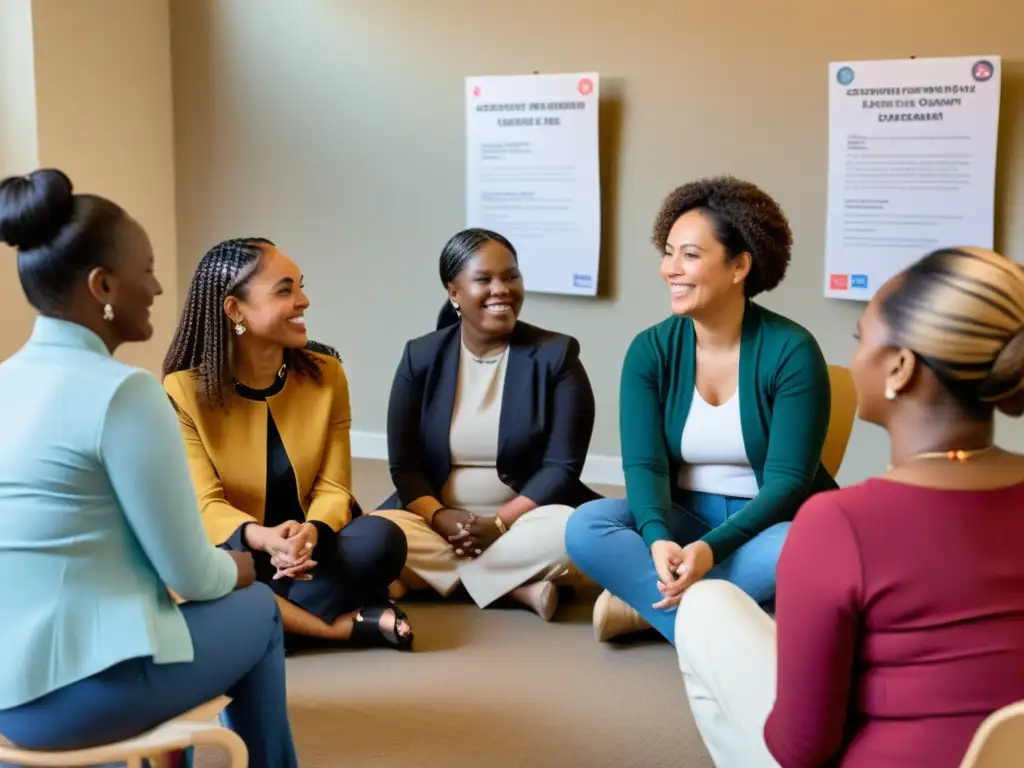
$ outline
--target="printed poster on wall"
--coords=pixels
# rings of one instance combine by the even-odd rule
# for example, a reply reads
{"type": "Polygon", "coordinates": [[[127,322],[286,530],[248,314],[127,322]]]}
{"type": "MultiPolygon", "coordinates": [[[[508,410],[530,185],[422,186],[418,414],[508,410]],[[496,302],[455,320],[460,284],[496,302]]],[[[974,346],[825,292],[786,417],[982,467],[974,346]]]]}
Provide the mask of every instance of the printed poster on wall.
{"type": "Polygon", "coordinates": [[[506,236],[517,250],[526,290],[536,292],[593,296],[597,293],[601,232],[598,130],[599,75],[595,73],[468,77],[465,81],[466,127],[466,222],[469,227],[485,227],[506,236]]]}
{"type": "Polygon", "coordinates": [[[946,246],[993,247],[996,155],[1000,100],[1001,58],[995,54],[961,57],[831,63],[829,67],[829,147],[827,224],[824,288],[826,297],[868,301],[882,284],[932,250],[946,246]]]}

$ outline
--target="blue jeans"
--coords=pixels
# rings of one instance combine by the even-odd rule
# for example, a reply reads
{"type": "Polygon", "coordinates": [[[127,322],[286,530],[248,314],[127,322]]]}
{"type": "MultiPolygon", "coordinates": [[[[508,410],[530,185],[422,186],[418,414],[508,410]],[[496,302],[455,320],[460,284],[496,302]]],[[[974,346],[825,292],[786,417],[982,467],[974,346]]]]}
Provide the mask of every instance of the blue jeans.
{"type": "MultiPolygon", "coordinates": [[[[583,504],[569,519],[566,535],[566,544],[569,556],[579,569],[602,587],[634,608],[659,632],[674,644],[675,607],[664,610],[652,608],[662,597],[657,588],[658,578],[649,549],[637,530],[627,499],[600,499],[583,504]]],[[[705,578],[728,580],[763,605],[774,599],[776,564],[790,524],[784,521],[764,530],[711,569],[705,578]]],[[[675,541],[684,546],[697,540],[741,509],[748,499],[693,492],[687,492],[682,500],[685,506],[675,504],[667,522],[675,541]]]]}
{"type": "Polygon", "coordinates": [[[216,601],[187,603],[181,606],[194,645],[194,659],[191,663],[155,664],[150,657],[130,659],[16,708],[0,711],[0,733],[22,748],[43,750],[83,749],[133,737],[223,694],[233,698],[222,720],[246,742],[251,768],[296,768],[297,762],[287,710],[282,620],[273,593],[265,585],[255,584],[216,601]]]}

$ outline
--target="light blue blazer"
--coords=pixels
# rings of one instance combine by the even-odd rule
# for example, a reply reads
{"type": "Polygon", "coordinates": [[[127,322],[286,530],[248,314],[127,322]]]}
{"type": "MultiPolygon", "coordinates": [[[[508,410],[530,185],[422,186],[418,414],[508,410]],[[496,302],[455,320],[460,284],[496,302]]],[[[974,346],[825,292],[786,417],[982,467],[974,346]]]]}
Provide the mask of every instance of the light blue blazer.
{"type": "Polygon", "coordinates": [[[168,593],[169,587],[188,600],[214,600],[231,592],[238,572],[229,554],[212,546],[203,529],[177,420],[160,382],[148,373],[114,360],[98,336],[78,324],[40,317],[28,343],[0,366],[0,710],[12,708],[92,675],[129,658],[152,657],[156,663],[189,662],[194,657],[190,635],[181,612],[168,593]]]}

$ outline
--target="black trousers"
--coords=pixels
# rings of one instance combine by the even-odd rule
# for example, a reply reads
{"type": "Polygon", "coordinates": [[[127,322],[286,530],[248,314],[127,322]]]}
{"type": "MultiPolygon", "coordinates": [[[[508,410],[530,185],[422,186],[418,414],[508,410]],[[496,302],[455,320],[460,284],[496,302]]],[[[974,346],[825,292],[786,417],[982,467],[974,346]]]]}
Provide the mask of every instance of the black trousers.
{"type": "Polygon", "coordinates": [[[407,543],[404,533],[397,525],[383,518],[359,515],[337,533],[322,525],[318,525],[318,543],[314,557],[319,562],[312,572],[312,580],[272,579],[276,571],[267,553],[254,552],[245,546],[242,525],[222,546],[227,549],[252,552],[255,561],[257,580],[267,584],[279,596],[286,599],[328,623],[332,623],[338,616],[367,606],[387,604],[387,588],[403,571],[407,554],[407,543]]]}

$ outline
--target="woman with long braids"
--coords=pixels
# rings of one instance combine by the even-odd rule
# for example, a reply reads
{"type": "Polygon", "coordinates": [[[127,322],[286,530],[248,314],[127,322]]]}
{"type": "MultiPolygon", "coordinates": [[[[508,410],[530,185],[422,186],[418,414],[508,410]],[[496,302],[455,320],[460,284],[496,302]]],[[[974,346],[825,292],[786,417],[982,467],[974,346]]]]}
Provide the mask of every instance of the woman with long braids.
{"type": "Polygon", "coordinates": [[[387,587],[403,570],[407,548],[401,529],[383,518],[362,515],[351,491],[350,405],[347,381],[340,359],[331,349],[308,341],[304,314],[309,305],[298,266],[268,240],[255,238],[223,241],[202,257],[190,285],[186,305],[164,364],[165,386],[177,409],[202,514],[209,537],[220,547],[255,554],[257,579],[273,587],[283,617],[288,649],[338,644],[383,645],[407,650],[414,638],[406,615],[388,600],[387,587]]]}
{"type": "Polygon", "coordinates": [[[397,521],[409,540],[409,558],[401,585],[449,594],[461,583],[481,609],[507,595],[550,621],[557,606],[555,581],[571,571],[564,540],[566,520],[578,504],[599,497],[579,480],[595,421],[594,396],[574,338],[532,326],[517,319],[524,301],[524,286],[513,245],[498,233],[471,228],[453,236],[442,250],[438,271],[448,294],[435,331],[407,343],[394,379],[388,413],[388,452],[395,492],[375,514],[397,521]]]}

